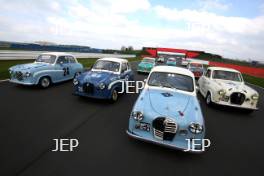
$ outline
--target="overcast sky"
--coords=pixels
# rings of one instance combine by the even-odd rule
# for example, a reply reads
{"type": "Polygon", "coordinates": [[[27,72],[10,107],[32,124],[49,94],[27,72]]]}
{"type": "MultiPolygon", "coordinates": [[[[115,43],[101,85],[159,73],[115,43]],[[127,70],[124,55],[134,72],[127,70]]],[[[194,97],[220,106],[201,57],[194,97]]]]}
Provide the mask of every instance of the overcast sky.
{"type": "Polygon", "coordinates": [[[103,48],[120,49],[122,45],[131,45],[135,48],[141,48],[142,46],[157,47],[166,47],[181,48],[204,51],[219,54],[225,57],[244,59],[250,58],[257,60],[264,61],[262,51],[264,48],[264,1],[262,0],[193,0],[82,0],[0,0],[0,40],[28,42],[39,41],[47,41],[62,44],[69,44],[86,45],[97,48],[103,48]]]}

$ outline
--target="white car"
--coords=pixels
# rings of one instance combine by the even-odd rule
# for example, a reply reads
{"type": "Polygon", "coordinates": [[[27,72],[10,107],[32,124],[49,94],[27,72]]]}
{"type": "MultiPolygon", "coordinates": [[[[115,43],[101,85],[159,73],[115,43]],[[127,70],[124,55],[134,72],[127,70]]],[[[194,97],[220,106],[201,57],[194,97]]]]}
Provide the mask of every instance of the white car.
{"type": "Polygon", "coordinates": [[[258,92],[253,89],[245,84],[242,76],[240,72],[236,70],[227,68],[217,67],[208,67],[206,72],[198,81],[199,90],[202,95],[206,98],[206,104],[211,105],[209,104],[215,103],[217,104],[243,108],[251,110],[257,110],[257,104],[259,97],[258,92]]]}

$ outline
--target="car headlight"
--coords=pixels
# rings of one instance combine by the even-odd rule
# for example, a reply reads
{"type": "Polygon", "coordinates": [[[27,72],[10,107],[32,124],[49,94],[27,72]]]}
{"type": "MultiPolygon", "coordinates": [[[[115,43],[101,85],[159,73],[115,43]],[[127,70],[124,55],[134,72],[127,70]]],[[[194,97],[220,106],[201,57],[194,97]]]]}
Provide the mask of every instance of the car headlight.
{"type": "Polygon", "coordinates": [[[104,83],[100,83],[99,86],[100,89],[104,89],[105,88],[105,84],[104,83]]]}
{"type": "Polygon", "coordinates": [[[9,73],[12,74],[14,72],[10,69],[9,68],[9,73]]]}
{"type": "Polygon", "coordinates": [[[256,94],[255,94],[251,96],[251,99],[254,100],[258,100],[259,96],[256,94]]]}
{"type": "Polygon", "coordinates": [[[139,121],[143,120],[144,117],[142,112],[138,111],[133,111],[135,112],[132,112],[131,116],[137,121],[139,121]]]}
{"type": "Polygon", "coordinates": [[[203,130],[203,126],[201,124],[197,123],[192,123],[189,125],[189,129],[192,133],[197,134],[201,133],[203,130]]]}
{"type": "Polygon", "coordinates": [[[31,73],[30,72],[26,72],[25,75],[25,77],[30,77],[31,75],[31,73]]]}
{"type": "Polygon", "coordinates": [[[227,92],[223,89],[222,89],[218,91],[219,96],[220,95],[223,95],[227,92]]]}
{"type": "Polygon", "coordinates": [[[73,80],[73,84],[76,85],[79,83],[77,79],[75,77],[73,80]]]}

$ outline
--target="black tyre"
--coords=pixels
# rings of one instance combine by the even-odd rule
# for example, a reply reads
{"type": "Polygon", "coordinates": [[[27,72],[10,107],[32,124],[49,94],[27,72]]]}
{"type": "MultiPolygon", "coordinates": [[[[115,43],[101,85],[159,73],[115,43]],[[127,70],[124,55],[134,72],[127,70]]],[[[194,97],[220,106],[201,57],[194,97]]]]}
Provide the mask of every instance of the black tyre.
{"type": "Polygon", "coordinates": [[[116,89],[114,89],[111,96],[111,102],[116,102],[117,101],[119,97],[118,93],[116,89]]]}
{"type": "Polygon", "coordinates": [[[210,106],[211,105],[212,105],[211,93],[208,92],[206,96],[206,104],[210,106]]]}

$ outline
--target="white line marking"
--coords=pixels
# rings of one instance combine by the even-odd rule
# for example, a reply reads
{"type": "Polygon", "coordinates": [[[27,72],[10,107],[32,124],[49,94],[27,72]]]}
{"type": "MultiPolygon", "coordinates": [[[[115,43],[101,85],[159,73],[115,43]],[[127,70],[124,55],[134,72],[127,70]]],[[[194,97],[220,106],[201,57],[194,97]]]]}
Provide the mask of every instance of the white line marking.
{"type": "Polygon", "coordinates": [[[9,81],[11,79],[7,79],[3,80],[0,80],[0,83],[3,82],[9,81]]]}
{"type": "Polygon", "coordinates": [[[264,88],[260,86],[246,82],[248,84],[252,86],[258,87],[259,88],[263,90],[264,90],[264,88]]]}

